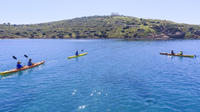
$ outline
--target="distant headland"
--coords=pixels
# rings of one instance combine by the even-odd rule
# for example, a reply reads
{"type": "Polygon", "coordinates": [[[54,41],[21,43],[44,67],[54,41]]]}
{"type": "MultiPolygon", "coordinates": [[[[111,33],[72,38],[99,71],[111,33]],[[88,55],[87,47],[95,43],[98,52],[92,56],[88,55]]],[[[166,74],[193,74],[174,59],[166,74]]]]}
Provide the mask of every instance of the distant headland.
{"type": "Polygon", "coordinates": [[[79,39],[93,38],[98,39],[104,39],[117,38],[137,40],[157,40],[180,39],[200,39],[200,25],[193,25],[176,23],[171,21],[150,19],[145,19],[127,16],[117,15],[112,15],[110,16],[94,16],[77,18],[66,20],[52,22],[36,24],[31,24],[17,25],[8,23],[0,24],[0,39],[5,39],[9,38],[10,39],[20,38],[41,39],[39,38],[48,39],[66,39],[70,38],[79,39]]]}

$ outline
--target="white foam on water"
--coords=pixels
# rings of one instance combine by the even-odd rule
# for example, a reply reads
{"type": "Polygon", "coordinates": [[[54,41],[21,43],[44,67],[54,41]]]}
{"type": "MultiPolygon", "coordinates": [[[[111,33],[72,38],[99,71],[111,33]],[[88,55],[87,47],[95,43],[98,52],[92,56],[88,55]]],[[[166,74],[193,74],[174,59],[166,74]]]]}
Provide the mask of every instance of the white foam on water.
{"type": "Polygon", "coordinates": [[[78,107],[79,110],[87,108],[86,107],[86,105],[83,105],[78,107]]]}
{"type": "Polygon", "coordinates": [[[73,90],[72,95],[75,95],[77,91],[78,90],[73,90]]]}

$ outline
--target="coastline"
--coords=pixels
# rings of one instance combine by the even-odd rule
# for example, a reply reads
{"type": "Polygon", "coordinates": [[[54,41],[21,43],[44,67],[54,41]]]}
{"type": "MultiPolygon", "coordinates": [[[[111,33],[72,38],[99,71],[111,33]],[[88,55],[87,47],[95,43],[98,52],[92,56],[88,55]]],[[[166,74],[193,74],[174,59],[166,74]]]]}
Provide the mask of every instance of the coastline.
{"type": "Polygon", "coordinates": [[[167,41],[171,40],[169,41],[184,40],[200,40],[199,38],[189,38],[175,39],[171,38],[167,39],[157,38],[156,39],[150,38],[142,38],[138,39],[134,38],[0,38],[0,40],[41,40],[39,39],[44,40],[118,40],[133,41],[167,41]]]}
{"type": "Polygon", "coordinates": [[[43,23],[39,24],[25,25],[0,24],[0,39],[16,39],[20,38],[33,39],[109,39],[116,38],[132,40],[160,40],[183,39],[200,39],[200,25],[182,24],[164,20],[145,19],[132,17],[128,16],[87,16],[89,17],[84,17],[65,20],[54,22],[43,23]]]}

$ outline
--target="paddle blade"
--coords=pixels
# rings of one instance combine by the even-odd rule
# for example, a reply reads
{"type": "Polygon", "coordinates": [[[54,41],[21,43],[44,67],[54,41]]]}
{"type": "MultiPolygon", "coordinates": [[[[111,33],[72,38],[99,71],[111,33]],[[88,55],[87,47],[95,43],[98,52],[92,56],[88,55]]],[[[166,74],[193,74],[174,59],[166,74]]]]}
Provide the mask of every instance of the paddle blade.
{"type": "Polygon", "coordinates": [[[18,59],[14,56],[11,57],[16,60],[18,59]]]}
{"type": "Polygon", "coordinates": [[[28,57],[25,53],[24,57],[28,58],[28,57]]]}

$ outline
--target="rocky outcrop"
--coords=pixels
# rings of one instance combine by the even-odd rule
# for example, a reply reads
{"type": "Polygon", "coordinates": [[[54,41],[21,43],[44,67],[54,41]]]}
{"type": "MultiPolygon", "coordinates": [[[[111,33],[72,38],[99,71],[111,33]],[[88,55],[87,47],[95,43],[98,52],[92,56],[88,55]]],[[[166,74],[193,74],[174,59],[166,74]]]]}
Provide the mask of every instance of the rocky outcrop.
{"type": "Polygon", "coordinates": [[[184,39],[185,37],[185,32],[177,31],[179,32],[177,32],[173,34],[168,34],[169,37],[173,39],[184,39]]]}

